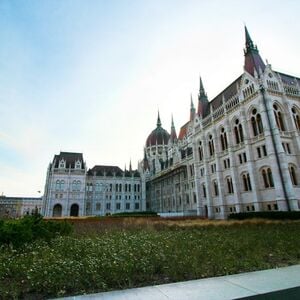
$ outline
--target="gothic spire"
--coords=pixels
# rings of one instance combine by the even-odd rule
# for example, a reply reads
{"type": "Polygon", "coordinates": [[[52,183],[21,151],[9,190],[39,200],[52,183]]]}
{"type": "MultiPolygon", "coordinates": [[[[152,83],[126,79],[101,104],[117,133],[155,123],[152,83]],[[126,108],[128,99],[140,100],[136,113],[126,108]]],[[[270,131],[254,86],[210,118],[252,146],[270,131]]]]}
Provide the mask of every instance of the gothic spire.
{"type": "Polygon", "coordinates": [[[247,51],[252,50],[257,50],[257,47],[253,45],[255,44],[253,42],[248,31],[247,27],[245,25],[245,39],[246,49],[247,51]]]}
{"type": "Polygon", "coordinates": [[[177,136],[176,131],[174,124],[173,116],[172,114],[171,125],[171,131],[170,140],[172,143],[176,141],[177,140],[177,136]]]}
{"type": "Polygon", "coordinates": [[[255,74],[258,74],[265,69],[265,65],[260,55],[257,47],[253,42],[251,38],[248,30],[246,26],[245,27],[245,50],[244,48],[245,62],[244,69],[253,76],[255,76],[255,74]]]}
{"type": "Polygon", "coordinates": [[[131,160],[130,158],[129,167],[129,172],[132,172],[132,167],[131,160]]]}
{"type": "Polygon", "coordinates": [[[200,77],[200,83],[199,94],[199,98],[207,98],[207,97],[203,84],[201,76],[200,77]]]}
{"type": "Polygon", "coordinates": [[[198,98],[198,107],[197,114],[200,115],[204,116],[206,113],[208,105],[208,100],[207,95],[205,91],[201,76],[200,77],[200,84],[198,98]]]}
{"type": "Polygon", "coordinates": [[[158,112],[157,123],[157,127],[161,127],[161,123],[159,111],[158,112]]]}

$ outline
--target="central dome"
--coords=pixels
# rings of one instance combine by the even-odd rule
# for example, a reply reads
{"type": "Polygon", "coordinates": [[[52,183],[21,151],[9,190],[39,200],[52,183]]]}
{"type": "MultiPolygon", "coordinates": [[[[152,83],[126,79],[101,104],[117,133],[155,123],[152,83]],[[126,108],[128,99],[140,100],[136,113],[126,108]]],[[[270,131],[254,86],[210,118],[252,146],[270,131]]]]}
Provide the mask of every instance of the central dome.
{"type": "Polygon", "coordinates": [[[170,135],[166,130],[161,127],[161,123],[159,114],[158,113],[157,125],[156,129],[153,130],[148,137],[146,141],[146,147],[152,146],[155,145],[167,145],[170,137],[170,135]]]}

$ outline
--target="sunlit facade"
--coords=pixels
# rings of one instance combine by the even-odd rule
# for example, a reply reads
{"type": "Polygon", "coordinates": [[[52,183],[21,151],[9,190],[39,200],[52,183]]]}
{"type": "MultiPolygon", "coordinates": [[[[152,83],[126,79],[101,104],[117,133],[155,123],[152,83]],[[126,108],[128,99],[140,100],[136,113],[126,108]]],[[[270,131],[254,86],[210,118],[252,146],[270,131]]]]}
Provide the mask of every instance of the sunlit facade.
{"type": "Polygon", "coordinates": [[[143,179],[146,183],[146,208],[167,216],[193,215],[221,219],[226,218],[230,213],[239,212],[284,210],[300,210],[300,179],[299,175],[300,157],[300,78],[274,71],[269,63],[264,63],[246,28],[245,29],[246,43],[244,52],[245,60],[243,73],[213,99],[209,101],[201,78],[198,99],[197,110],[191,98],[190,116],[188,122],[181,127],[177,137],[173,121],[170,134],[162,128],[160,117],[158,115],[157,126],[147,138],[144,153],[144,157],[139,166],[143,179]]]}

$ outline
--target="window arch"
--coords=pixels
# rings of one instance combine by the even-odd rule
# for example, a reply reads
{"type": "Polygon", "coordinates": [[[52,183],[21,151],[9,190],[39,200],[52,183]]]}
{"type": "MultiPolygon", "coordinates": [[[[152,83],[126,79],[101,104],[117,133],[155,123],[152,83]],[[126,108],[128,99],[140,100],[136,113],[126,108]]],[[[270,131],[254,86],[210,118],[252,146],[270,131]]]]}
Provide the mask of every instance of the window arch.
{"type": "Polygon", "coordinates": [[[293,119],[296,127],[299,132],[300,130],[300,120],[299,111],[295,106],[291,109],[292,111],[293,119]]]}
{"type": "Polygon", "coordinates": [[[232,184],[232,179],[229,175],[228,177],[226,177],[227,186],[227,190],[228,194],[232,194],[234,193],[233,182],[232,184]]]}
{"type": "Polygon", "coordinates": [[[64,187],[65,181],[63,180],[56,180],[55,186],[55,190],[59,190],[60,191],[64,189],[64,187]]]}
{"type": "Polygon", "coordinates": [[[199,161],[202,161],[203,159],[203,150],[202,141],[199,141],[198,151],[199,157],[199,161]]]}
{"type": "Polygon", "coordinates": [[[244,141],[244,137],[242,125],[239,120],[240,119],[236,119],[235,122],[234,128],[234,132],[236,143],[237,144],[239,144],[243,142],[244,141]]]}
{"type": "Polygon", "coordinates": [[[294,165],[290,164],[289,167],[289,172],[292,184],[294,185],[298,185],[297,177],[296,173],[296,169],[294,165]]]}
{"type": "Polygon", "coordinates": [[[219,192],[217,180],[214,180],[213,183],[213,187],[214,195],[217,196],[219,195],[219,192]]]}
{"type": "Polygon", "coordinates": [[[261,115],[258,113],[256,108],[255,107],[252,111],[251,122],[252,127],[253,135],[256,136],[262,133],[263,133],[263,126],[262,122],[261,115]]]}
{"type": "Polygon", "coordinates": [[[264,185],[265,188],[269,188],[274,187],[274,183],[271,169],[272,168],[266,167],[261,170],[261,172],[262,176],[264,185]]]}
{"type": "Polygon", "coordinates": [[[273,106],[273,110],[277,126],[280,131],[285,131],[285,129],[283,115],[277,104],[274,104],[273,106]]]}
{"type": "Polygon", "coordinates": [[[209,141],[208,144],[209,148],[209,152],[210,156],[213,156],[215,152],[214,143],[212,135],[210,133],[209,137],[209,141]]]}
{"type": "Polygon", "coordinates": [[[206,186],[203,182],[202,186],[203,198],[206,198],[207,195],[206,190],[206,186]]]}
{"type": "Polygon", "coordinates": [[[220,138],[222,151],[223,151],[228,149],[228,144],[226,131],[225,130],[223,126],[220,131],[221,132],[220,134],[220,138]]]}
{"type": "Polygon", "coordinates": [[[244,191],[250,191],[252,190],[251,181],[249,173],[243,173],[242,175],[243,187],[244,191]]]}

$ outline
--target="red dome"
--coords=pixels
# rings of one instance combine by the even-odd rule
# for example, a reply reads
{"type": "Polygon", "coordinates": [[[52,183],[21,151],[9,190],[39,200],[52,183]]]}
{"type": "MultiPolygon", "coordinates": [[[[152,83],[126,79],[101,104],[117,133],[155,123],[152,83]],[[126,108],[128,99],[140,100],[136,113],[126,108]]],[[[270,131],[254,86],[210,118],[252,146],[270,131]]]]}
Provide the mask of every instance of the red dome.
{"type": "Polygon", "coordinates": [[[170,134],[164,129],[160,126],[159,126],[155,129],[154,129],[148,137],[146,141],[146,147],[148,147],[154,145],[167,145],[170,137],[170,134]]]}

